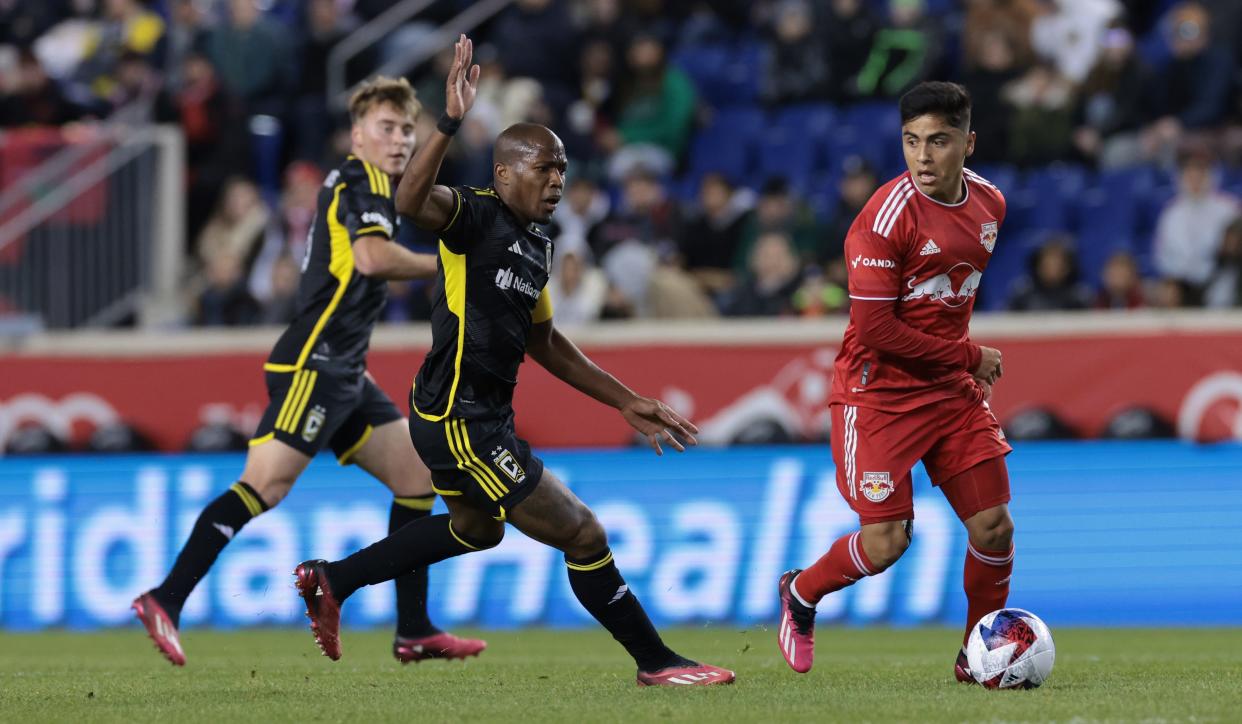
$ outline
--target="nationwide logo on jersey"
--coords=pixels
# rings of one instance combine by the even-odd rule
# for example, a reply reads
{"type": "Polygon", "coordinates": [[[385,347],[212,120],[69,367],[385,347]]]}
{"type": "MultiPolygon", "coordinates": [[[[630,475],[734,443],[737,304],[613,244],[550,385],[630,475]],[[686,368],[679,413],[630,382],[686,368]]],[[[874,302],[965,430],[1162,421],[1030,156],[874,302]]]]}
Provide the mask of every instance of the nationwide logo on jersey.
{"type": "Polygon", "coordinates": [[[864,472],[860,486],[860,490],[867,499],[873,502],[880,502],[888,498],[894,489],[890,474],[886,472],[864,472]]]}
{"type": "Polygon", "coordinates": [[[916,277],[910,277],[907,282],[909,293],[902,297],[902,301],[910,301],[925,297],[935,301],[939,301],[949,307],[959,307],[970,301],[975,295],[979,286],[982,273],[966,262],[960,262],[944,273],[938,274],[916,283],[916,277]]]}
{"type": "Polygon", "coordinates": [[[364,224],[377,225],[384,229],[388,236],[393,236],[393,224],[386,216],[380,213],[372,211],[362,213],[361,219],[364,224]]]}
{"type": "Polygon", "coordinates": [[[497,270],[495,281],[498,288],[503,289],[513,289],[533,299],[538,299],[541,290],[536,289],[532,283],[515,274],[511,269],[506,268],[497,270]]]}
{"type": "Polygon", "coordinates": [[[998,222],[994,221],[986,222],[981,225],[980,242],[989,253],[993,252],[997,238],[998,230],[998,222]]]}

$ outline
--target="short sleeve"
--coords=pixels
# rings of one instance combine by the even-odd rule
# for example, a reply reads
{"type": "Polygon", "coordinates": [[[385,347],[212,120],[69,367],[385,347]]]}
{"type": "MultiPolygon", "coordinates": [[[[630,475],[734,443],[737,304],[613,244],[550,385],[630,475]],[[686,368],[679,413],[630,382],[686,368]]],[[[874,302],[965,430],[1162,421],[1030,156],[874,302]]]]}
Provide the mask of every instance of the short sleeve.
{"type": "Polygon", "coordinates": [[[446,225],[437,231],[450,250],[458,251],[480,239],[486,235],[498,209],[499,200],[494,190],[463,186],[449,188],[453,195],[453,207],[446,225]]]}
{"type": "Polygon", "coordinates": [[[851,299],[884,301],[898,299],[900,290],[902,260],[895,243],[864,226],[856,225],[846,237],[845,248],[849,293],[851,299]]]}
{"type": "Polygon", "coordinates": [[[396,239],[396,211],[391,196],[391,182],[387,175],[366,163],[367,176],[348,183],[341,198],[341,204],[344,208],[338,211],[338,215],[348,231],[351,243],[364,236],[377,236],[389,239],[396,239]]]}
{"type": "Polygon", "coordinates": [[[532,322],[536,324],[542,323],[553,319],[553,303],[550,291],[546,286],[541,292],[536,302],[536,305],[532,313],[532,322]]]}

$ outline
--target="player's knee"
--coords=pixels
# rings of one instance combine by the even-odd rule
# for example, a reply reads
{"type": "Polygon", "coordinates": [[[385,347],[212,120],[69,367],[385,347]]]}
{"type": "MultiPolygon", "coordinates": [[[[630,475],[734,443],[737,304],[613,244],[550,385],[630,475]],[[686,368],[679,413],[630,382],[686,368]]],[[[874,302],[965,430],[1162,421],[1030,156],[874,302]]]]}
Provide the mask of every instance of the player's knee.
{"type": "Polygon", "coordinates": [[[606,532],[594,514],[588,509],[584,508],[577,517],[574,525],[569,529],[573,532],[563,548],[563,552],[572,557],[578,558],[590,556],[606,548],[608,544],[606,532]]]}
{"type": "Polygon", "coordinates": [[[293,478],[273,477],[266,477],[260,476],[254,481],[246,481],[260,497],[269,509],[279,504],[289,493],[295,481],[293,478]]]}
{"type": "Polygon", "coordinates": [[[1006,550],[1011,546],[1014,532],[1014,523],[1005,506],[978,514],[973,522],[971,533],[972,543],[977,547],[995,551],[1006,550]]]}
{"type": "Polygon", "coordinates": [[[886,569],[898,560],[910,545],[912,533],[911,521],[894,521],[889,523],[870,525],[864,527],[862,538],[863,548],[876,572],[886,569]]]}
{"type": "Polygon", "coordinates": [[[450,524],[456,537],[472,548],[479,550],[494,548],[502,542],[505,531],[505,525],[499,521],[477,520],[468,520],[453,518],[450,524]]]}

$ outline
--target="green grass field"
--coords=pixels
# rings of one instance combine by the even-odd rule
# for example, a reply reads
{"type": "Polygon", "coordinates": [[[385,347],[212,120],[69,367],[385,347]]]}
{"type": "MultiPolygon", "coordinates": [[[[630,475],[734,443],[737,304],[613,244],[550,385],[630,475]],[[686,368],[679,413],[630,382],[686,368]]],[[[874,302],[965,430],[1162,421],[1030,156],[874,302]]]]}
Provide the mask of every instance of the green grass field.
{"type": "Polygon", "coordinates": [[[684,629],[669,631],[665,638],[683,654],[735,669],[740,677],[735,686],[698,689],[637,689],[631,662],[606,634],[594,631],[488,632],[489,651],[467,662],[432,662],[402,667],[389,657],[387,632],[344,632],[344,658],[336,664],[319,655],[308,632],[295,630],[188,631],[183,639],[190,664],[181,670],[164,663],[138,628],[94,634],[56,633],[0,635],[0,720],[101,722],[378,721],[833,721],[1242,721],[1242,629],[1142,630],[1057,630],[1057,665],[1048,683],[1034,691],[990,691],[954,683],[950,672],[957,634],[947,629],[839,629],[820,627],[815,670],[801,677],[785,667],[770,630],[684,629]]]}

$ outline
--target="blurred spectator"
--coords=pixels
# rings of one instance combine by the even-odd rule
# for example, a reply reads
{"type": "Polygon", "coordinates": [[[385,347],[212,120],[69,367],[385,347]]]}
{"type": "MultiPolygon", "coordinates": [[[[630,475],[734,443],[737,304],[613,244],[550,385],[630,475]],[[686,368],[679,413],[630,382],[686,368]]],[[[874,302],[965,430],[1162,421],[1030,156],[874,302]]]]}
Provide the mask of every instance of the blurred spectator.
{"type": "Polygon", "coordinates": [[[48,76],[38,58],[28,48],[19,53],[16,70],[13,74],[0,74],[0,127],[13,127],[29,125],[60,125],[76,119],[80,116],[79,109],[69,101],[57,83],[48,76]]]}
{"type": "Polygon", "coordinates": [[[807,0],[781,0],[777,7],[771,30],[771,37],[766,41],[763,74],[759,91],[761,99],[767,104],[776,105],[814,100],[826,97],[829,78],[829,59],[821,37],[816,31],[812,6],[807,0]]]}
{"type": "MultiPolygon", "coordinates": [[[[843,256],[846,236],[855,219],[862,210],[878,187],[878,181],[874,169],[861,158],[856,156],[847,158],[843,163],[845,173],[838,185],[839,196],[826,234],[820,234],[816,247],[806,254],[807,250],[801,249],[806,259],[822,264],[826,264],[843,256]]],[[[795,235],[795,246],[798,243],[795,235]]]]}
{"type": "Polygon", "coordinates": [[[675,248],[677,239],[681,237],[683,223],[681,211],[675,202],[669,198],[663,184],[654,173],[640,167],[630,172],[623,182],[620,203],[612,209],[607,217],[591,229],[588,235],[588,242],[595,258],[602,260],[620,243],[633,240],[665,256],[675,248]]]}
{"type": "Polygon", "coordinates": [[[502,11],[489,35],[497,50],[498,60],[510,77],[524,77],[538,80],[560,97],[573,85],[576,62],[575,31],[563,0],[518,0],[502,11]]]}
{"type": "Polygon", "coordinates": [[[274,221],[267,224],[262,246],[251,268],[249,279],[249,288],[252,295],[265,305],[275,293],[273,286],[278,272],[273,268],[283,258],[288,257],[300,264],[305,256],[307,243],[316,214],[318,197],[325,175],[316,165],[303,161],[291,163],[285,171],[281,195],[274,221]]]}
{"type": "Polygon", "coordinates": [[[161,88],[161,80],[147,58],[139,54],[127,52],[122,56],[117,65],[112,91],[107,100],[112,110],[110,121],[136,125],[150,123],[154,120],[156,100],[161,88]]]}
{"type": "Polygon", "coordinates": [[[1012,37],[999,29],[984,29],[978,38],[967,46],[966,67],[962,81],[969,90],[972,98],[971,129],[977,134],[975,150],[970,160],[973,164],[997,163],[1006,160],[1012,119],[1012,107],[1004,101],[1005,89],[1021,75],[1016,60],[1012,37]]]}
{"type": "Polygon", "coordinates": [[[261,14],[254,0],[229,0],[229,20],[209,32],[206,44],[206,50],[225,88],[245,103],[251,112],[279,114],[282,107],[283,94],[289,89],[289,50],[285,41],[286,33],[272,21],[261,14]]]}
{"type": "Polygon", "coordinates": [[[889,0],[890,25],[876,32],[866,63],[858,75],[857,86],[859,93],[864,96],[897,97],[914,85],[927,78],[939,62],[942,51],[943,31],[936,19],[926,14],[926,0],[889,0]]]}
{"type": "MultiPolygon", "coordinates": [[[[247,179],[236,177],[227,182],[222,190],[220,202],[197,240],[197,252],[200,262],[206,267],[210,267],[216,257],[227,257],[239,265],[241,274],[245,271],[249,257],[257,250],[257,242],[261,239],[270,216],[270,211],[260,196],[257,187],[247,179]]],[[[221,265],[222,270],[228,265],[221,265]]]]}
{"type": "Polygon", "coordinates": [[[760,236],[771,231],[783,232],[790,238],[799,257],[809,260],[819,258],[821,245],[832,236],[818,225],[813,211],[794,194],[787,181],[782,177],[775,177],[765,182],[757,198],[754,213],[750,215],[741,237],[732,265],[736,276],[744,276],[750,264],[751,253],[760,236]]]}
{"type": "Polygon", "coordinates": [[[1235,197],[1218,191],[1210,153],[1200,148],[1192,148],[1182,153],[1178,193],[1159,215],[1153,249],[1154,268],[1162,276],[1189,284],[1191,302],[1195,292],[1209,281],[1225,229],[1239,216],[1239,200],[1235,197]]]}
{"type": "Polygon", "coordinates": [[[601,143],[606,150],[615,152],[609,171],[611,178],[623,178],[635,165],[643,165],[663,176],[677,167],[687,146],[694,119],[695,88],[684,72],[667,64],[664,45],[653,35],[638,35],[630,43],[627,50],[627,67],[615,130],[602,134],[601,143]]]}
{"type": "Polygon", "coordinates": [[[179,86],[183,83],[182,72],[183,65],[191,54],[202,52],[207,38],[207,21],[202,3],[198,0],[172,0],[170,10],[171,19],[166,36],[166,61],[163,65],[165,82],[173,86],[179,86]]]}
{"type": "Polygon", "coordinates": [[[1148,296],[1149,306],[1154,309],[1173,310],[1180,309],[1190,306],[1190,300],[1193,295],[1192,291],[1185,283],[1175,279],[1166,278],[1155,281],[1148,296]]]}
{"type": "MultiPolygon", "coordinates": [[[[1028,65],[1034,56],[1031,44],[1031,29],[1034,18],[1044,14],[1046,7],[1043,0],[967,0],[962,29],[963,56],[968,69],[974,61],[989,53],[981,46],[991,41],[990,34],[1000,34],[1006,41],[1006,47],[1018,67],[1028,65]]],[[[972,86],[972,95],[977,96],[972,86]]]]}
{"type": "Polygon", "coordinates": [[[589,40],[582,46],[579,58],[579,98],[571,103],[565,113],[565,128],[561,135],[566,147],[567,156],[576,164],[589,164],[594,173],[596,151],[595,136],[597,130],[615,115],[616,93],[616,58],[612,43],[608,39],[598,38],[589,40]]]}
{"type": "Polygon", "coordinates": [[[299,264],[289,254],[283,254],[270,267],[270,295],[263,301],[258,323],[270,325],[286,325],[292,321],[297,311],[297,296],[301,273],[299,264]]]}
{"type": "Polygon", "coordinates": [[[1119,251],[1111,255],[1105,264],[1101,276],[1101,287],[1096,297],[1095,308],[1100,309],[1125,310],[1142,308],[1145,304],[1143,285],[1137,262],[1129,252],[1119,251]]]}
{"type": "Polygon", "coordinates": [[[579,175],[572,178],[567,185],[564,201],[558,207],[555,213],[556,234],[554,240],[558,259],[564,254],[590,255],[587,239],[589,233],[594,226],[608,216],[610,205],[608,196],[598,188],[597,184],[588,177],[579,175]]]}
{"type": "Polygon", "coordinates": [[[1114,168],[1132,165],[1140,160],[1139,131],[1150,120],[1153,74],[1136,52],[1134,39],[1128,30],[1118,24],[1107,31],[1102,41],[1102,52],[1080,90],[1075,117],[1074,143],[1082,156],[1097,163],[1101,168],[1114,168]]]}
{"type": "Polygon", "coordinates": [[[11,45],[21,48],[29,48],[35,40],[59,21],[63,9],[54,2],[32,2],[28,0],[0,0],[0,45],[11,45]]]}
{"type": "Polygon", "coordinates": [[[740,286],[725,303],[722,310],[727,316],[777,316],[790,313],[793,309],[793,298],[800,286],[800,265],[790,237],[782,232],[770,231],[760,236],[752,252],[747,276],[740,286]]]}
{"type": "Polygon", "coordinates": [[[1074,84],[1082,83],[1095,63],[1100,50],[1100,42],[1108,27],[1123,11],[1121,3],[1116,0],[1055,0],[1055,11],[1038,16],[1033,20],[1031,30],[1032,45],[1036,53],[1045,60],[1053,64],[1057,74],[1074,84]]]}
{"type": "Polygon", "coordinates": [[[1242,306],[1242,219],[1235,219],[1225,230],[1216,259],[1216,267],[1209,278],[1204,294],[1204,304],[1210,308],[1229,308],[1242,306]]]}
{"type": "Polygon", "coordinates": [[[578,326],[599,320],[603,312],[608,293],[608,283],[603,272],[585,260],[581,251],[571,251],[560,255],[556,270],[547,285],[554,301],[557,326],[578,326]]]}
{"type": "Polygon", "coordinates": [[[687,224],[678,244],[682,265],[696,280],[708,294],[714,295],[731,288],[735,281],[731,266],[740,244],[742,233],[749,220],[754,203],[754,194],[747,189],[736,189],[722,173],[708,173],[700,182],[698,213],[687,224]]]}
{"type": "Polygon", "coordinates": [[[147,9],[140,0],[105,0],[103,4],[104,16],[92,36],[88,37],[85,52],[76,76],[88,87],[95,98],[105,102],[104,109],[117,92],[118,69],[123,57],[142,57],[155,67],[163,63],[165,56],[164,43],[165,23],[159,15],[147,9]]]}
{"type": "Polygon", "coordinates": [[[328,56],[334,46],[348,34],[349,26],[336,0],[309,0],[306,7],[306,31],[299,50],[299,76],[294,104],[294,125],[298,157],[313,160],[321,158],[330,132],[331,120],[326,104],[328,56]]]}
{"type": "Polygon", "coordinates": [[[806,317],[818,317],[847,311],[849,302],[847,287],[844,281],[845,269],[841,259],[836,261],[826,273],[818,267],[810,267],[801,285],[793,297],[793,307],[799,315],[806,317]],[[839,268],[840,278],[835,277],[839,268]]]}
{"type": "Polygon", "coordinates": [[[244,260],[237,254],[230,251],[223,251],[207,258],[204,269],[205,287],[198,296],[195,323],[201,326],[237,326],[254,324],[259,318],[259,306],[247,290],[244,271],[244,260]]]}
{"type": "Polygon", "coordinates": [[[1007,305],[1010,311],[1054,311],[1087,309],[1090,305],[1088,291],[1079,283],[1077,263],[1068,238],[1060,235],[1050,240],[1030,255],[1028,275],[1018,281],[1007,305]]]}
{"type": "Polygon", "coordinates": [[[826,8],[822,31],[827,52],[831,78],[830,89],[833,101],[840,103],[849,102],[858,96],[858,76],[865,64],[874,41],[877,25],[864,0],[830,0],[826,8]]]}
{"type": "Polygon", "coordinates": [[[1184,133],[1212,129],[1224,120],[1229,109],[1233,83],[1233,70],[1228,51],[1212,43],[1210,35],[1211,16],[1199,2],[1182,2],[1170,11],[1167,27],[1168,41],[1173,57],[1158,80],[1156,93],[1160,97],[1162,116],[1144,132],[1145,149],[1150,157],[1167,160],[1172,150],[1180,146],[1184,133]]]}
{"type": "Polygon", "coordinates": [[[1019,165],[1036,165],[1069,158],[1072,154],[1074,98],[1074,86],[1052,66],[1044,63],[1036,63],[1021,78],[1006,86],[1005,99],[1012,107],[1012,122],[1009,134],[1008,160],[1019,165]]]}

